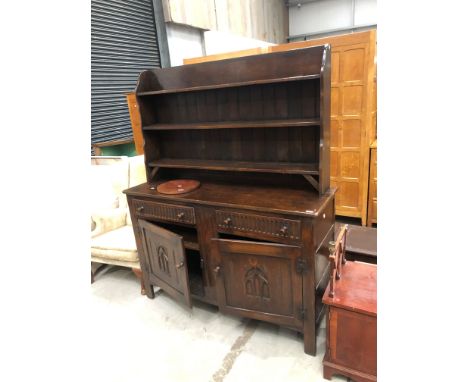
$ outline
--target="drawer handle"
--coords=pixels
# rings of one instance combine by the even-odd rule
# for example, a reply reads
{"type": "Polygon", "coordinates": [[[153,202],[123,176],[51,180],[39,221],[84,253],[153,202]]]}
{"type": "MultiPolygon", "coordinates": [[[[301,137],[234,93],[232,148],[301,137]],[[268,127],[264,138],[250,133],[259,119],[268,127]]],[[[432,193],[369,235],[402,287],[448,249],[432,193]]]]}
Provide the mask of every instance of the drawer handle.
{"type": "Polygon", "coordinates": [[[139,207],[138,206],[136,210],[138,211],[136,212],[142,212],[144,210],[144,206],[140,206],[139,207]]]}
{"type": "Polygon", "coordinates": [[[177,217],[179,220],[183,220],[185,216],[185,213],[183,212],[181,212],[177,214],[177,217]]]}
{"type": "Polygon", "coordinates": [[[228,226],[231,225],[232,221],[233,220],[229,217],[224,220],[224,224],[228,226]]]}
{"type": "Polygon", "coordinates": [[[287,226],[283,226],[280,230],[280,233],[284,235],[287,234],[288,228],[287,226]]]}
{"type": "Polygon", "coordinates": [[[183,267],[184,265],[184,261],[183,261],[178,264],[176,264],[176,268],[179,269],[183,267]]]}

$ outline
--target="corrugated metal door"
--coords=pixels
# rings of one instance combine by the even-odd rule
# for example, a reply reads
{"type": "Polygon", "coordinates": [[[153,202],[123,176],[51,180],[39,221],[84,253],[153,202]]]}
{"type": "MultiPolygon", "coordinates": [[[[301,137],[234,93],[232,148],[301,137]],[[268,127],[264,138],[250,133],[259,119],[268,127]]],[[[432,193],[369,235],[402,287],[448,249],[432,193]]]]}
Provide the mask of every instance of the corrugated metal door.
{"type": "Polygon", "coordinates": [[[132,131],[125,94],[134,90],[139,73],[143,70],[160,66],[160,57],[156,31],[152,0],[91,0],[91,137],[92,143],[132,138],[132,131]]]}

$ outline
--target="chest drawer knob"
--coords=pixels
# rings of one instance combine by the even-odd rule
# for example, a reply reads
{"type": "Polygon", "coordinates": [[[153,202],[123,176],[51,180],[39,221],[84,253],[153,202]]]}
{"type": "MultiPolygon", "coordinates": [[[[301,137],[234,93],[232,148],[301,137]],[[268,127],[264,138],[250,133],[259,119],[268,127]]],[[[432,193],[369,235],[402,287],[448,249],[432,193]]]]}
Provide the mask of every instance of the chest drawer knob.
{"type": "Polygon", "coordinates": [[[142,212],[144,209],[144,207],[142,206],[140,206],[136,208],[137,212],[142,212]]]}
{"type": "Polygon", "coordinates": [[[179,220],[183,220],[185,216],[185,213],[183,212],[181,212],[177,214],[177,217],[179,220]]]}
{"type": "Polygon", "coordinates": [[[287,234],[288,230],[288,227],[287,226],[283,226],[280,230],[280,233],[283,235],[287,234]]]}
{"type": "Polygon", "coordinates": [[[233,220],[229,217],[224,220],[224,224],[228,226],[231,225],[232,221],[233,220]]]}

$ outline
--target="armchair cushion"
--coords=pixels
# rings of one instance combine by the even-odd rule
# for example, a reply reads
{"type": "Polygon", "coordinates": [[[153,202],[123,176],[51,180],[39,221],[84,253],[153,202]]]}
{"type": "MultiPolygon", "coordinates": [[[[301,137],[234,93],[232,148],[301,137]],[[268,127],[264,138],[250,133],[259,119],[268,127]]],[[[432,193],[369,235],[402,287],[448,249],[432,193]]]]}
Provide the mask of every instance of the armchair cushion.
{"type": "Polygon", "coordinates": [[[119,199],[117,194],[114,189],[113,184],[112,173],[109,169],[109,166],[91,166],[91,183],[93,187],[91,202],[92,202],[91,209],[91,213],[101,210],[117,208],[119,205],[119,199]]]}
{"type": "Polygon", "coordinates": [[[103,234],[115,229],[123,226],[126,224],[126,220],[128,213],[128,209],[115,208],[117,209],[102,210],[96,213],[91,215],[92,220],[91,225],[92,230],[91,235],[93,237],[103,234]]]}
{"type": "Polygon", "coordinates": [[[121,227],[102,234],[91,239],[91,254],[96,257],[131,262],[138,261],[138,257],[134,235],[132,226],[125,225],[121,227]]]}
{"type": "Polygon", "coordinates": [[[128,187],[129,172],[128,157],[108,158],[104,157],[101,159],[94,157],[92,161],[91,174],[92,196],[91,195],[92,206],[91,213],[95,213],[106,209],[119,208],[123,208],[127,207],[126,196],[121,192],[128,187]]]}

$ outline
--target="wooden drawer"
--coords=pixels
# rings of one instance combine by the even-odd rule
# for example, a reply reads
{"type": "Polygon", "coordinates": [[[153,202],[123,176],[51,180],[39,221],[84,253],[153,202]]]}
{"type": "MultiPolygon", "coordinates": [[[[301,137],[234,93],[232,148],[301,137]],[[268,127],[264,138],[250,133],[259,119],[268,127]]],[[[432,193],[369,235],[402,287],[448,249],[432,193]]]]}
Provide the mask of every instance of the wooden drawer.
{"type": "Polygon", "coordinates": [[[132,201],[132,206],[135,212],[136,216],[168,221],[177,222],[194,225],[196,223],[194,209],[191,207],[179,206],[161,203],[146,201],[136,199],[132,201]]]}
{"type": "Polygon", "coordinates": [[[267,239],[278,239],[299,240],[301,235],[301,222],[298,220],[293,220],[257,215],[245,214],[216,210],[216,222],[218,231],[236,234],[237,233],[255,237],[264,237],[267,239]]]}

